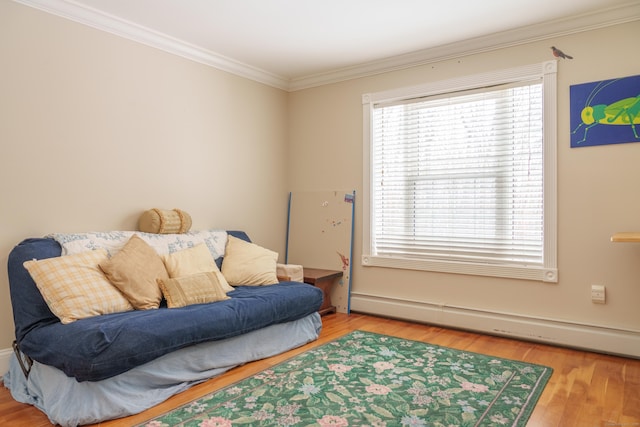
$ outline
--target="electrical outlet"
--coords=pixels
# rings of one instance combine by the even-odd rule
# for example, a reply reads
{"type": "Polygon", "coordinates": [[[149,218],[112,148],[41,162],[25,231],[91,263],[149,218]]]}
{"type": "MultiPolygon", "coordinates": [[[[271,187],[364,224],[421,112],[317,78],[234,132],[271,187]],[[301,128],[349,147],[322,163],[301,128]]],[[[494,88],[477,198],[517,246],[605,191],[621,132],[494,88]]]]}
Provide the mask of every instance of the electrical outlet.
{"type": "Polygon", "coordinates": [[[592,285],[591,288],[591,299],[593,303],[605,304],[606,300],[606,291],[605,286],[601,285],[592,285]]]}

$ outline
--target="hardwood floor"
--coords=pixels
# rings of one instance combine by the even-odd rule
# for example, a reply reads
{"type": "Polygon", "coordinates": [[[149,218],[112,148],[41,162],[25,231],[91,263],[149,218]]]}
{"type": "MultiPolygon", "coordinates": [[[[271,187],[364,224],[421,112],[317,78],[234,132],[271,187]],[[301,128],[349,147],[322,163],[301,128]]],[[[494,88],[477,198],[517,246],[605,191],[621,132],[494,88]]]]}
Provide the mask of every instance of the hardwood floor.
{"type": "MultiPolygon", "coordinates": [[[[333,314],[323,317],[323,329],[319,340],[278,356],[244,365],[177,395],[157,406],[137,415],[94,425],[104,427],[122,427],[141,422],[283,361],[314,346],[325,343],[354,330],[358,329],[401,337],[459,349],[550,366],[554,372],[539,401],[528,423],[529,427],[574,426],[587,427],[640,426],[640,360],[630,359],[491,336],[358,314],[333,314]]],[[[15,427],[40,427],[51,426],[46,416],[33,407],[15,402],[6,388],[0,386],[0,425],[15,427]]]]}

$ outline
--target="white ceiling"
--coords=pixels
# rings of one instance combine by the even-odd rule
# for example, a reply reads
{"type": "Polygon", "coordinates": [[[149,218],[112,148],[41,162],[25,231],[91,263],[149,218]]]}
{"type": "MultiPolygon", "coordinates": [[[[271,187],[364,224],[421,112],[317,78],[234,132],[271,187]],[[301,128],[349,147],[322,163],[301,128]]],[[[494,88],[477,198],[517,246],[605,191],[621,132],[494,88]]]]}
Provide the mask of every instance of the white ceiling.
{"type": "Polygon", "coordinates": [[[322,0],[15,0],[22,3],[90,25],[169,50],[178,49],[185,56],[215,65],[225,64],[231,71],[239,70],[277,86],[286,86],[296,82],[300,85],[310,85],[321,76],[328,78],[349,72],[370,73],[381,67],[391,67],[466,50],[485,49],[498,44],[513,44],[524,39],[540,39],[577,30],[576,26],[593,26],[604,20],[614,21],[640,19],[640,1],[634,0],[322,0]],[[448,53],[442,49],[450,46],[448,53]]]}

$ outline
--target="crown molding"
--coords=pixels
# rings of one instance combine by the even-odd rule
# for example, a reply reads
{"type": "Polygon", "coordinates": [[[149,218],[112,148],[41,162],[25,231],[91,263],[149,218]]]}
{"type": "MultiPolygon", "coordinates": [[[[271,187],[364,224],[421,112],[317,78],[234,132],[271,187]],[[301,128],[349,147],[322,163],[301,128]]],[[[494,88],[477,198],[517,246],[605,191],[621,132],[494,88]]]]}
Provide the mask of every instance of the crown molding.
{"type": "Polygon", "coordinates": [[[285,90],[289,90],[289,79],[232,59],[145,27],[69,0],[13,0],[17,2],[100,30],[186,58],[254,81],[285,90]]]}
{"type": "Polygon", "coordinates": [[[635,1],[621,6],[600,10],[596,12],[574,16],[567,19],[556,20],[466,40],[358,65],[302,77],[291,79],[289,86],[289,91],[295,91],[348,80],[380,74],[462,57],[524,44],[558,37],[630,22],[640,20],[640,2],[635,1]]]}
{"type": "Polygon", "coordinates": [[[291,79],[249,65],[139,25],[85,6],[70,0],[13,0],[19,3],[122,37],[252,80],[270,86],[290,92],[408,68],[547,39],[634,21],[640,20],[640,3],[633,1],[624,5],[575,16],[567,19],[556,20],[431,48],[415,52],[321,73],[291,79]]]}

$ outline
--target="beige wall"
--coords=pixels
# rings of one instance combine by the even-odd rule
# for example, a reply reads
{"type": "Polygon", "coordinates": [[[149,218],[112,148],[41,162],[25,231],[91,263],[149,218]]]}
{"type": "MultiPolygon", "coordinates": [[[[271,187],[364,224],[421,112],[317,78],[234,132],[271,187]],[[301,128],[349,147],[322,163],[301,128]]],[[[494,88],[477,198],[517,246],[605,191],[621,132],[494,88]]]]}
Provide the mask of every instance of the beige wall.
{"type": "Polygon", "coordinates": [[[0,349],[9,348],[14,336],[6,267],[8,252],[22,239],[58,231],[65,232],[97,230],[134,229],[140,213],[149,208],[182,208],[192,215],[194,229],[217,228],[246,230],[255,241],[284,254],[288,186],[286,182],[287,93],[9,1],[0,1],[0,265],[0,349]]]}
{"type": "MultiPolygon", "coordinates": [[[[640,199],[638,192],[640,181],[640,143],[575,149],[569,149],[569,86],[574,84],[640,74],[640,62],[623,41],[640,37],[640,21],[632,23],[524,45],[296,92],[290,95],[290,115],[292,171],[290,181],[293,191],[354,187],[360,195],[363,187],[362,164],[362,94],[553,59],[549,47],[553,44],[574,56],[574,61],[560,61],[558,76],[558,187],[559,235],[558,244],[559,282],[555,284],[537,282],[389,269],[362,266],[362,198],[356,197],[355,239],[352,290],[357,293],[400,298],[406,300],[460,306],[501,313],[516,313],[528,316],[640,331],[640,244],[613,244],[608,240],[615,231],[640,230],[640,199]],[[590,284],[606,284],[608,301],[607,305],[595,305],[590,300],[590,284]],[[315,165],[319,173],[309,173],[308,165],[315,165]]],[[[404,316],[400,308],[394,315],[404,316]]]]}

